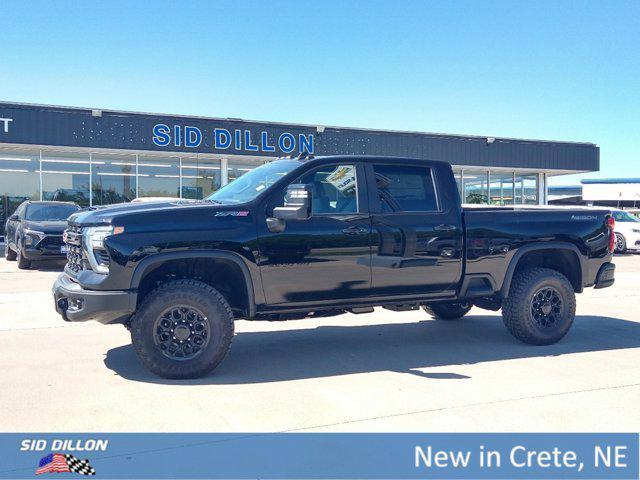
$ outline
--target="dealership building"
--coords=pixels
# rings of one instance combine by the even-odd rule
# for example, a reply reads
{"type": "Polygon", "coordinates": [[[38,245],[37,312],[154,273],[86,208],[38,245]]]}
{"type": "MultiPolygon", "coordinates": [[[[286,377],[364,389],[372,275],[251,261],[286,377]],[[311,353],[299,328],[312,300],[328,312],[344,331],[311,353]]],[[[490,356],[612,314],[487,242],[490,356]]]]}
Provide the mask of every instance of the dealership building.
{"type": "Polygon", "coordinates": [[[545,204],[547,200],[547,181],[550,176],[594,171],[599,170],[599,148],[591,143],[559,142],[493,137],[470,136],[251,121],[234,118],[212,118],[0,102],[0,219],[2,223],[24,199],[74,201],[83,206],[94,206],[126,202],[138,197],[176,197],[199,200],[253,168],[274,158],[305,153],[316,155],[374,155],[407,157],[446,161],[453,166],[463,202],[503,205],[520,204],[545,204]]]}

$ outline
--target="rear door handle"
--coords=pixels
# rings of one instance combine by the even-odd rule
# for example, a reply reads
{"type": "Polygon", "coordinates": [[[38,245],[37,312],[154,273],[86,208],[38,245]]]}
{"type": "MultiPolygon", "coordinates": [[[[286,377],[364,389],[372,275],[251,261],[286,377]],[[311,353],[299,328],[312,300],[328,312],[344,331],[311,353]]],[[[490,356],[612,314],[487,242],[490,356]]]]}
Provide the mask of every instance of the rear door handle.
{"type": "Polygon", "coordinates": [[[455,225],[447,224],[440,224],[436,226],[435,225],[434,230],[439,231],[449,231],[456,230],[456,226],[455,225]]]}
{"type": "Polygon", "coordinates": [[[343,233],[349,235],[357,235],[364,234],[368,233],[369,230],[367,228],[360,226],[349,226],[351,227],[347,227],[342,230],[343,233]]]}

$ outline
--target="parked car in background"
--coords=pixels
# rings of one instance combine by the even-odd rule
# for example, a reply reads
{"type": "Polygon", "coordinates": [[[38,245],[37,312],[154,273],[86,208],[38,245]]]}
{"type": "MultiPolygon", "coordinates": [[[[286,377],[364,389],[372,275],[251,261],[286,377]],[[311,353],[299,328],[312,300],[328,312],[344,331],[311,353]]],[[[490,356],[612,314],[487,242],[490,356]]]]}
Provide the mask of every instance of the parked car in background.
{"type": "Polygon", "coordinates": [[[26,269],[30,267],[32,261],[66,257],[67,248],[63,240],[63,233],[67,226],[67,217],[81,209],[78,205],[68,202],[44,201],[24,201],[8,219],[5,226],[5,259],[12,261],[17,260],[19,269],[26,269]]]}
{"type": "Polygon", "coordinates": [[[616,246],[615,251],[617,253],[624,253],[629,250],[640,251],[640,219],[626,211],[620,210],[613,210],[613,214],[615,221],[616,246]]]}

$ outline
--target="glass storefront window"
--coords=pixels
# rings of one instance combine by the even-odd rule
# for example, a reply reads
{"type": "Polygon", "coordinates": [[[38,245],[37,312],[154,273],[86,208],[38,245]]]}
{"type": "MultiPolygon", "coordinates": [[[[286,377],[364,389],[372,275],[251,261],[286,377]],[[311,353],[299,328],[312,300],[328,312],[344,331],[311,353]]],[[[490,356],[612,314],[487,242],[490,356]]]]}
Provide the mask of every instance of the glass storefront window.
{"type": "Polygon", "coordinates": [[[35,200],[40,200],[39,173],[39,150],[0,150],[0,235],[4,235],[4,226],[7,219],[23,201],[30,199],[35,200]]]}
{"type": "Polygon", "coordinates": [[[136,198],[136,155],[128,155],[92,154],[92,193],[93,205],[106,205],[110,204],[128,202],[136,198]]]}
{"type": "Polygon", "coordinates": [[[514,191],[513,172],[504,173],[506,172],[500,172],[490,171],[490,204],[495,205],[514,205],[514,191]]]}
{"type": "Polygon", "coordinates": [[[195,157],[182,157],[182,165],[181,169],[182,175],[182,193],[181,197],[187,199],[202,199],[221,188],[221,162],[218,160],[206,159],[202,159],[195,157]]]}
{"type": "Polygon", "coordinates": [[[42,179],[42,200],[67,201],[73,202],[83,207],[90,206],[90,161],[88,153],[70,153],[43,151],[41,159],[42,179]]]}
{"type": "Polygon", "coordinates": [[[138,158],[138,197],[167,197],[180,198],[180,159],[177,157],[165,157],[141,155],[138,158]]]}
{"type": "Polygon", "coordinates": [[[460,197],[461,199],[462,197],[462,172],[459,170],[454,170],[454,176],[458,190],[460,197]]]}
{"type": "Polygon", "coordinates": [[[487,170],[470,170],[464,169],[464,188],[463,203],[474,204],[489,204],[489,198],[487,184],[487,170]]]}
{"type": "Polygon", "coordinates": [[[524,175],[516,174],[515,187],[515,196],[517,204],[530,204],[534,205],[539,203],[538,192],[538,175],[524,175]]]}
{"type": "Polygon", "coordinates": [[[523,190],[524,202],[522,203],[529,204],[538,204],[538,179],[537,175],[529,175],[523,177],[523,190]]]}

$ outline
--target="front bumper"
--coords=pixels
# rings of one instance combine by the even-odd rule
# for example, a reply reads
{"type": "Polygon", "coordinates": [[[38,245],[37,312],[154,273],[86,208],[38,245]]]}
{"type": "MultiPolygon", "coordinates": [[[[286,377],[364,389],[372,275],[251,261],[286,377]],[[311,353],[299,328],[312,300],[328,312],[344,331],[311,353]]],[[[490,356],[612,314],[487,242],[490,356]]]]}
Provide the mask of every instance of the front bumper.
{"type": "Polygon", "coordinates": [[[603,264],[600,268],[596,277],[594,288],[596,289],[605,288],[610,286],[614,284],[615,278],[614,279],[615,271],[615,264],[608,262],[603,264]]]}
{"type": "Polygon", "coordinates": [[[67,254],[61,252],[59,245],[58,247],[43,247],[32,248],[28,247],[22,249],[22,254],[27,260],[32,260],[58,259],[62,260],[67,258],[67,254]]]}
{"type": "Polygon", "coordinates": [[[108,291],[88,290],[72,280],[66,273],[62,273],[56,280],[52,289],[56,311],[67,321],[86,321],[93,320],[104,324],[123,323],[127,321],[136,309],[137,297],[137,291],[108,291]]]}

